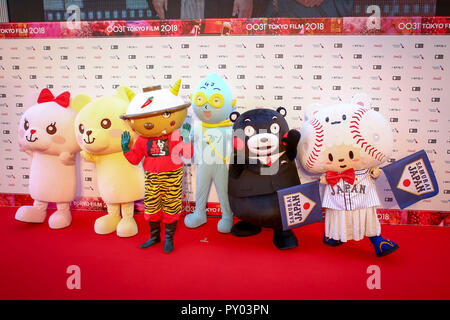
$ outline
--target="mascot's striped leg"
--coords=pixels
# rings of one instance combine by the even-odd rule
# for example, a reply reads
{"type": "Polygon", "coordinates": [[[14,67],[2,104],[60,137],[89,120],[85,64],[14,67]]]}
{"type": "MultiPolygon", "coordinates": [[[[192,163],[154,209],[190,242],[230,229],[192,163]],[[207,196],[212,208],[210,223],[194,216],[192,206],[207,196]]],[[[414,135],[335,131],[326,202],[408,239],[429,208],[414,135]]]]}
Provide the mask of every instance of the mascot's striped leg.
{"type": "Polygon", "coordinates": [[[181,167],[179,169],[168,172],[159,173],[160,190],[161,196],[162,209],[164,213],[162,219],[163,223],[172,223],[173,221],[177,221],[182,210],[182,184],[183,172],[181,167]]]}
{"type": "Polygon", "coordinates": [[[182,167],[178,169],[170,172],[165,172],[162,181],[162,204],[164,213],[162,220],[165,224],[165,241],[164,252],[168,253],[174,250],[173,239],[179,217],[182,210],[182,182],[183,174],[182,167]]]}
{"type": "Polygon", "coordinates": [[[141,245],[141,248],[147,248],[156,243],[160,242],[160,220],[165,224],[166,228],[164,252],[171,252],[173,249],[173,238],[180,213],[182,209],[182,179],[183,175],[182,168],[168,172],[164,172],[156,173],[146,172],[145,189],[145,196],[144,200],[145,206],[145,218],[149,221],[151,237],[148,241],[141,245]]]}
{"type": "Polygon", "coordinates": [[[144,215],[145,219],[149,222],[150,230],[150,239],[142,244],[141,244],[140,248],[144,249],[149,247],[161,241],[160,236],[160,220],[162,212],[161,211],[161,205],[158,178],[158,173],[146,172],[145,181],[145,193],[144,198],[145,210],[144,215]]]}

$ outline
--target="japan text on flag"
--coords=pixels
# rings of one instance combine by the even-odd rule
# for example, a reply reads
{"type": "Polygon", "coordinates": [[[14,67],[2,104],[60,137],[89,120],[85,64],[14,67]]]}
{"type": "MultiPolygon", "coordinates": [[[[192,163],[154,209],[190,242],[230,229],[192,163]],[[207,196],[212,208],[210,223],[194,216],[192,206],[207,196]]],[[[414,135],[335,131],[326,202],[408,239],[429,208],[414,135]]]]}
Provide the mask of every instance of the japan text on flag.
{"type": "Polygon", "coordinates": [[[284,230],[290,229],[313,223],[322,221],[323,219],[322,209],[319,190],[319,181],[314,181],[309,183],[283,189],[277,191],[282,222],[284,230]]]}
{"type": "Polygon", "coordinates": [[[403,209],[421,200],[435,196],[439,191],[438,185],[434,173],[427,155],[425,151],[422,150],[399,160],[382,168],[386,176],[395,197],[400,208],[403,209]]]}

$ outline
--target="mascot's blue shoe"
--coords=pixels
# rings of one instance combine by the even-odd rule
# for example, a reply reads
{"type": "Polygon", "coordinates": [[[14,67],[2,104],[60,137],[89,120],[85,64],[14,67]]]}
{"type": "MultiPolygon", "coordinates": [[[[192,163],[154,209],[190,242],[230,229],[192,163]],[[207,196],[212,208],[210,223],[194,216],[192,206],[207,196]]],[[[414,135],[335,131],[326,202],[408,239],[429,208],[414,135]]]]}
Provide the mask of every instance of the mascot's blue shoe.
{"type": "Polygon", "coordinates": [[[373,237],[369,237],[370,240],[375,249],[376,254],[379,258],[380,257],[387,255],[397,250],[399,247],[397,244],[390,240],[384,238],[380,236],[375,236],[373,237]]]}
{"type": "Polygon", "coordinates": [[[325,235],[323,238],[323,243],[324,243],[329,246],[335,247],[340,245],[344,243],[339,240],[335,240],[331,238],[327,238],[325,235]]]}

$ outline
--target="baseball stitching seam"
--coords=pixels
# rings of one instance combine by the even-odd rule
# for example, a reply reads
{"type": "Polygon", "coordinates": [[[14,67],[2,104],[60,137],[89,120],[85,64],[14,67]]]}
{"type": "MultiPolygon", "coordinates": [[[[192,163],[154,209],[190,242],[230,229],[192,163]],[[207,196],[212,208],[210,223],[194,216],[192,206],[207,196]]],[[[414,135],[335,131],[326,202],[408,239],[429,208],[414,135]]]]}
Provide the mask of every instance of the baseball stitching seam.
{"type": "Polygon", "coordinates": [[[324,135],[323,132],[323,127],[320,122],[316,119],[315,119],[311,122],[310,122],[315,132],[315,143],[313,147],[313,149],[309,155],[307,160],[305,164],[309,169],[311,169],[318,158],[321,151],[321,149],[323,145],[323,139],[324,135]]]}
{"type": "Polygon", "coordinates": [[[368,154],[373,157],[379,162],[383,162],[385,158],[384,154],[376,148],[367,142],[362,136],[360,130],[360,125],[359,123],[363,115],[371,109],[359,108],[352,117],[353,120],[350,123],[350,129],[352,134],[354,134],[353,139],[356,140],[356,144],[368,154]]]}

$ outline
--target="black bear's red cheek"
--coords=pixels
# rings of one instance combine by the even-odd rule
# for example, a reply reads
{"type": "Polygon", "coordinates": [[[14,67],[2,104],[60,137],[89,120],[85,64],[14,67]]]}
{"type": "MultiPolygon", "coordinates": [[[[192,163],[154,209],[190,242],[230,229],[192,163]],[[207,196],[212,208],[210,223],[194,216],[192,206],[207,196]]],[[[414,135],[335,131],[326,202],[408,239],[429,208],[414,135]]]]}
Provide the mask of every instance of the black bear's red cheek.
{"type": "Polygon", "coordinates": [[[288,132],[286,132],[283,136],[282,143],[285,147],[287,145],[286,140],[287,142],[288,132]]]}
{"type": "Polygon", "coordinates": [[[244,141],[238,137],[234,137],[233,142],[234,148],[239,151],[243,149],[245,145],[244,141]]]}

